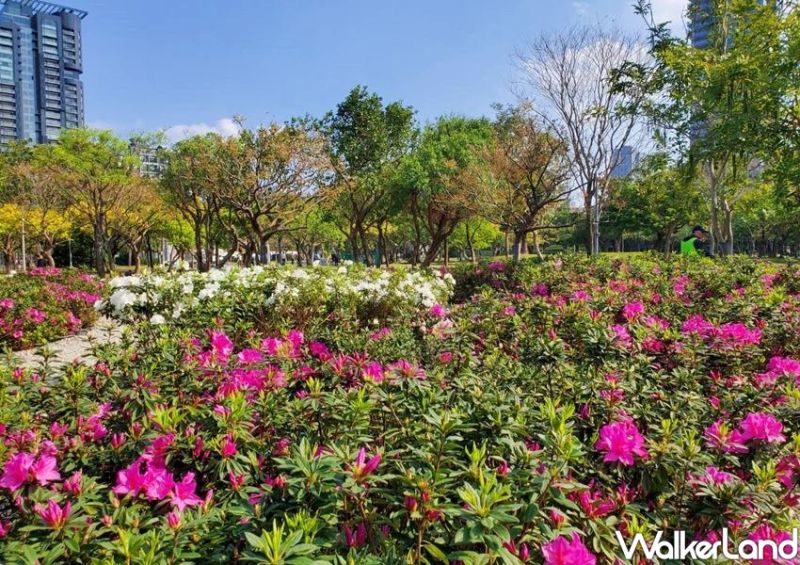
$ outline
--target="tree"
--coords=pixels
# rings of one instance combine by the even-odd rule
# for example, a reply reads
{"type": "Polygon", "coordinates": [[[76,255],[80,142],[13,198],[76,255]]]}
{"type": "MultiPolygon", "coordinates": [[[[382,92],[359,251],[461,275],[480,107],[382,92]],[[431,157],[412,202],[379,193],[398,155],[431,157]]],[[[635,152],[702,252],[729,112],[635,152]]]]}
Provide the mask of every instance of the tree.
{"type": "Polygon", "coordinates": [[[61,189],[61,194],[78,219],[90,227],[93,235],[95,269],[99,277],[105,276],[111,257],[107,242],[109,216],[115,214],[122,216],[135,210],[140,204],[133,189],[134,172],[139,164],[137,158],[130,153],[126,142],[114,136],[111,132],[86,129],[70,129],[64,131],[56,144],[47,147],[46,159],[49,164],[49,173],[55,185],[61,189]]]}
{"type": "Polygon", "coordinates": [[[288,231],[298,253],[303,256],[309,265],[313,262],[315,253],[320,251],[324,254],[325,246],[329,249],[340,245],[344,239],[341,232],[328,211],[317,205],[313,205],[307,213],[294,219],[288,231]]]}
{"type": "MultiPolygon", "coordinates": [[[[166,214],[162,221],[154,226],[150,233],[151,237],[162,240],[162,243],[168,242],[171,249],[169,255],[165,254],[162,259],[170,270],[176,262],[183,259],[184,255],[190,252],[194,246],[194,228],[175,210],[167,207],[166,214]]],[[[163,252],[167,250],[162,247],[163,252]]]]}
{"type": "Polygon", "coordinates": [[[386,222],[389,196],[387,181],[400,159],[409,152],[416,134],[413,109],[397,101],[384,105],[380,96],[369,92],[364,86],[356,86],[334,112],[329,112],[319,124],[328,140],[328,147],[335,176],[334,181],[337,191],[338,213],[347,224],[346,233],[354,257],[364,256],[368,265],[372,263],[367,234],[371,226],[380,226],[386,222]]]}
{"type": "Polygon", "coordinates": [[[57,243],[68,238],[71,229],[72,215],[67,208],[68,204],[63,193],[54,181],[48,158],[51,149],[45,145],[31,146],[26,143],[16,143],[6,148],[2,156],[2,167],[3,184],[2,197],[5,202],[12,203],[18,208],[21,222],[25,224],[26,240],[46,258],[50,266],[55,266],[53,251],[57,243]]]}
{"type": "Polygon", "coordinates": [[[279,233],[286,232],[292,223],[304,213],[312,202],[324,197],[329,169],[322,138],[306,122],[297,120],[285,125],[273,124],[253,130],[242,128],[239,135],[222,141],[214,162],[220,203],[228,210],[246,235],[246,262],[256,251],[261,255],[268,254],[267,241],[279,233]]]}
{"type": "Polygon", "coordinates": [[[5,270],[7,273],[11,271],[16,261],[15,254],[20,242],[23,213],[22,209],[17,204],[7,203],[0,206],[0,251],[3,255],[5,270]]]}
{"type": "Polygon", "coordinates": [[[515,107],[497,107],[497,117],[494,125],[495,139],[489,158],[490,167],[497,182],[488,198],[490,218],[496,218],[514,234],[513,257],[516,262],[525,251],[526,235],[548,227],[542,223],[542,216],[547,209],[569,197],[575,187],[569,183],[570,168],[567,144],[547,128],[531,111],[529,104],[523,103],[515,107]]]}
{"type": "MultiPolygon", "coordinates": [[[[689,38],[673,37],[666,25],[653,22],[650,0],[639,0],[636,11],[646,19],[650,32],[650,51],[653,62],[650,66],[628,66],[623,73],[625,85],[632,85],[635,91],[646,90],[654,102],[649,107],[651,118],[659,122],[659,126],[673,131],[679,147],[691,163],[696,163],[706,181],[713,249],[730,254],[733,250],[733,211],[749,176],[753,176],[761,166],[758,158],[777,171],[775,155],[792,154],[792,123],[796,124],[791,107],[796,105],[798,38],[797,15],[786,2],[784,11],[774,1],[762,6],[747,0],[710,0],[709,46],[701,48],[693,47],[689,38]]],[[[792,166],[783,161],[783,172],[791,175],[792,166]]]]}
{"type": "Polygon", "coordinates": [[[534,102],[537,112],[569,148],[573,182],[580,191],[583,199],[584,217],[589,237],[585,245],[589,254],[599,253],[599,229],[602,211],[607,199],[612,180],[611,173],[618,163],[621,148],[639,136],[637,109],[643,98],[643,91],[616,89],[610,80],[617,68],[630,61],[636,61],[642,58],[640,45],[636,39],[617,32],[611,32],[595,27],[573,27],[558,35],[541,37],[533,41],[527,49],[519,53],[517,59],[523,93],[534,102]]]}
{"type": "Polygon", "coordinates": [[[419,145],[404,160],[392,182],[394,192],[411,216],[416,236],[415,257],[419,252],[424,231],[428,245],[422,263],[425,267],[430,265],[460,222],[477,213],[482,204],[476,196],[487,193],[483,186],[489,183],[486,158],[493,142],[493,132],[489,120],[453,116],[440,118],[423,131],[419,145]]]}
{"type": "Polygon", "coordinates": [[[701,223],[707,212],[699,182],[685,166],[671,164],[666,153],[659,152],[643,159],[630,176],[620,180],[619,187],[611,200],[609,218],[616,220],[616,227],[623,233],[635,232],[655,237],[656,247],[666,253],[670,253],[673,238],[681,228],[694,223],[701,223]]]}
{"type": "Polygon", "coordinates": [[[141,264],[141,253],[150,233],[165,220],[167,212],[164,204],[153,180],[145,177],[136,177],[130,187],[130,195],[140,203],[136,208],[116,209],[111,212],[108,217],[109,231],[108,239],[112,256],[116,255],[119,249],[123,246],[127,247],[133,260],[134,272],[139,272],[141,264]]]}
{"type": "Polygon", "coordinates": [[[220,200],[217,194],[215,161],[218,148],[222,143],[221,137],[215,134],[208,134],[203,136],[195,136],[177,143],[165,153],[167,165],[160,181],[160,186],[167,204],[174,207],[185,221],[191,225],[193,231],[195,252],[197,267],[200,272],[208,271],[211,265],[213,242],[214,224],[220,205],[220,200]]]}
{"type": "Polygon", "coordinates": [[[466,254],[472,262],[476,262],[477,258],[477,250],[485,249],[489,247],[502,235],[497,225],[483,218],[476,216],[465,220],[458,224],[451,236],[451,241],[453,245],[466,251],[466,254]]]}

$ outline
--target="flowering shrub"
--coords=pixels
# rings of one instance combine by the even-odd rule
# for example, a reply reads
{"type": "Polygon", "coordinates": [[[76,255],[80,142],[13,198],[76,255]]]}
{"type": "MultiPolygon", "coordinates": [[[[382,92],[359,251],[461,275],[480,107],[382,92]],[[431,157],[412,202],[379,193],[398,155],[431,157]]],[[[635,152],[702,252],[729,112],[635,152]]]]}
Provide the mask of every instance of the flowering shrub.
{"type": "Polygon", "coordinates": [[[33,370],[0,369],[0,412],[0,553],[4,561],[127,562],[395,563],[402,562],[593,564],[621,558],[614,531],[653,538],[658,530],[679,529],[713,541],[725,527],[738,539],[783,539],[798,520],[800,468],[800,297],[792,287],[795,269],[752,262],[674,264],[649,258],[619,261],[576,259],[521,265],[502,289],[481,289],[464,303],[435,303],[398,323],[378,328],[335,321],[273,332],[247,331],[233,336],[218,323],[195,325],[226,313],[222,302],[209,301],[182,324],[141,324],[118,345],[98,348],[94,365],[70,365],[57,380],[33,370]]]}
{"type": "Polygon", "coordinates": [[[232,330],[256,328],[263,330],[298,327],[325,321],[340,322],[344,320],[361,322],[413,316],[420,308],[428,308],[437,303],[447,301],[454,282],[451,276],[422,271],[368,269],[352,265],[337,268],[301,268],[261,267],[204,273],[187,272],[175,276],[161,275],[120,277],[110,281],[111,293],[108,299],[97,304],[97,308],[112,317],[127,322],[140,321],[184,327],[202,327],[222,318],[232,330]]]}
{"type": "Polygon", "coordinates": [[[14,350],[32,347],[72,334],[92,324],[97,319],[93,304],[100,299],[101,283],[90,275],[51,268],[37,268],[26,274],[17,274],[0,278],[0,347],[7,346],[14,350]]]}

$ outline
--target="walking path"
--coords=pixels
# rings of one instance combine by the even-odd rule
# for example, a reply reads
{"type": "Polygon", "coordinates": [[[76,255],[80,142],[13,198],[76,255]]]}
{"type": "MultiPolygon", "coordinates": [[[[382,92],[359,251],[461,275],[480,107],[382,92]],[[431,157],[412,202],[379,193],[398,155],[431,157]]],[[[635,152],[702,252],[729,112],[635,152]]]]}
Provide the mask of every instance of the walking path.
{"type": "MultiPolygon", "coordinates": [[[[101,318],[93,327],[78,334],[50,343],[46,346],[55,354],[49,361],[55,367],[59,367],[70,363],[74,360],[93,361],[90,351],[93,345],[111,343],[115,343],[120,340],[122,332],[121,326],[116,322],[107,318],[101,318]]],[[[41,348],[35,348],[16,352],[13,355],[18,366],[27,367],[38,367],[42,361],[41,348]]]]}

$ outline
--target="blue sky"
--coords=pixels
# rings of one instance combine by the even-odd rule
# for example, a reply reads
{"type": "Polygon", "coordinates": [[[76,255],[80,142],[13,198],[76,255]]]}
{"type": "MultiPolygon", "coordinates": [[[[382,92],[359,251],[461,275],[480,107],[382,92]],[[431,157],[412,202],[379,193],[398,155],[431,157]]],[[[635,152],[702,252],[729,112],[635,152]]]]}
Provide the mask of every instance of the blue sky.
{"type": "MultiPolygon", "coordinates": [[[[630,8],[630,0],[139,0],[69,0],[64,3],[90,12],[83,25],[86,119],[89,126],[115,129],[120,134],[169,128],[170,138],[213,130],[229,132],[233,114],[245,115],[250,126],[309,113],[317,116],[334,107],[355,84],[365,84],[389,101],[399,99],[415,107],[422,122],[450,112],[471,115],[490,114],[492,102],[511,102],[509,85],[514,76],[513,51],[537,35],[581,21],[599,21],[631,31],[642,27],[630,8]]],[[[677,18],[685,0],[654,0],[659,17],[677,18]]]]}

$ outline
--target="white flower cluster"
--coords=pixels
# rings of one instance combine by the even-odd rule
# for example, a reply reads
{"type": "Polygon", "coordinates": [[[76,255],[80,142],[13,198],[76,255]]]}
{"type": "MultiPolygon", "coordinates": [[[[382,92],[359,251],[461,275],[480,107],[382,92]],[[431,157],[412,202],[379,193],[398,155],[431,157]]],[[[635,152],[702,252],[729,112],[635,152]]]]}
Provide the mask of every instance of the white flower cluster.
{"type": "Polygon", "coordinates": [[[455,283],[453,276],[432,271],[398,269],[390,270],[347,265],[336,269],[325,267],[297,268],[293,267],[261,266],[212,271],[207,273],[185,272],[114,278],[110,283],[112,292],[108,299],[98,302],[96,308],[109,316],[124,322],[147,320],[155,324],[163,324],[196,312],[240,311],[249,308],[284,308],[297,304],[304,305],[311,302],[328,304],[335,308],[338,304],[373,305],[386,304],[396,308],[429,308],[435,304],[447,302],[455,283]]]}

